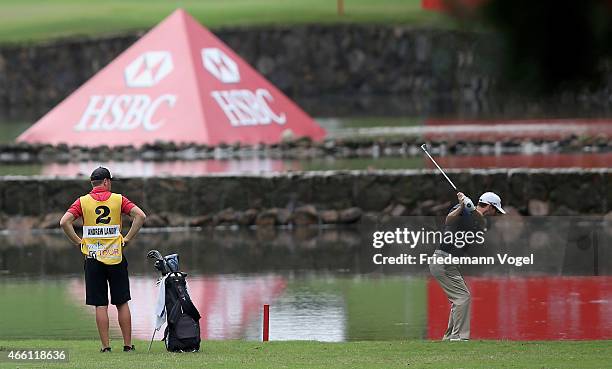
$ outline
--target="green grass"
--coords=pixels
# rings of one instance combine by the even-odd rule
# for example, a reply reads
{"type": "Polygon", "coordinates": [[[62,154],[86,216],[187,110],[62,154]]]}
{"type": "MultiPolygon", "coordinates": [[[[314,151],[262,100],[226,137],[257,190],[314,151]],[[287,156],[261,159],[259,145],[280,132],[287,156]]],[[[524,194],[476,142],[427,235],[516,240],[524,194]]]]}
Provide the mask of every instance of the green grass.
{"type": "Polygon", "coordinates": [[[365,279],[357,283],[350,281],[344,281],[344,289],[346,296],[347,322],[347,337],[363,337],[369,339],[377,339],[382,340],[392,338],[396,339],[421,338],[426,330],[427,318],[427,304],[426,279],[415,277],[390,277],[383,279],[365,279]]]}
{"type": "Polygon", "coordinates": [[[387,169],[420,169],[424,168],[424,159],[417,157],[382,157],[378,158],[357,158],[337,159],[317,158],[309,160],[300,161],[298,164],[300,169],[306,171],[331,170],[359,170],[370,169],[374,170],[387,169]]]}
{"type": "Polygon", "coordinates": [[[164,0],[121,0],[99,1],[73,0],[20,0],[0,0],[0,42],[9,42],[39,40],[76,35],[89,35],[115,33],[129,30],[150,28],[177,8],[181,7],[187,10],[202,23],[208,27],[241,25],[356,22],[361,23],[382,23],[422,25],[441,25],[449,23],[445,16],[432,12],[421,10],[421,0],[345,0],[345,13],[342,17],[337,14],[336,1],[330,0],[193,0],[174,1],[164,0]]]}
{"type": "Polygon", "coordinates": [[[79,306],[72,301],[65,286],[66,282],[62,280],[44,281],[37,282],[21,281],[23,282],[11,281],[7,283],[0,283],[0,334],[0,338],[46,338],[50,337],[59,338],[85,338],[90,337],[97,332],[94,319],[87,314],[84,305],[79,306]]]}
{"type": "Polygon", "coordinates": [[[406,127],[419,126],[423,125],[423,119],[418,117],[385,117],[367,116],[365,117],[353,117],[331,118],[322,118],[316,119],[318,123],[328,130],[334,131],[341,129],[353,129],[379,127],[406,127]]]}
{"type": "MultiPolygon", "coordinates": [[[[29,341],[0,341],[4,351],[20,348],[37,349],[63,348],[69,350],[70,362],[53,364],[18,364],[19,368],[77,368],[82,369],[105,368],[229,368],[233,369],[244,368],[416,368],[600,368],[609,367],[612,354],[612,346],[609,341],[504,342],[496,341],[478,341],[451,343],[447,342],[411,341],[328,343],[305,341],[282,342],[212,341],[203,342],[201,353],[190,354],[173,354],[165,352],[162,343],[156,341],[151,353],[146,354],[146,342],[137,342],[137,353],[114,352],[110,354],[98,354],[98,341],[53,341],[33,340],[29,341]]],[[[0,368],[16,368],[16,363],[0,363],[0,368]]],[[[119,352],[121,342],[114,342],[114,348],[119,352]]]]}
{"type": "Polygon", "coordinates": [[[23,176],[31,176],[40,175],[42,172],[42,164],[2,164],[0,167],[0,176],[18,175],[23,176]]]}
{"type": "Polygon", "coordinates": [[[0,118],[0,144],[13,142],[17,136],[18,136],[28,128],[30,127],[32,123],[22,123],[24,122],[16,123],[8,121],[3,121],[0,118]]]}

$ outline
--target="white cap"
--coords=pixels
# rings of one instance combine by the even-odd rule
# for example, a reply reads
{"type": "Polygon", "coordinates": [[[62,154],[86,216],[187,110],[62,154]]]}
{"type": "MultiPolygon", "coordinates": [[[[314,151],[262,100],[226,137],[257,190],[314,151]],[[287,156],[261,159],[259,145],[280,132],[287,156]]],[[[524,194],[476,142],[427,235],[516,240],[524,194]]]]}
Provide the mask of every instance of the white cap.
{"type": "Polygon", "coordinates": [[[500,213],[505,214],[506,214],[506,211],[502,209],[501,202],[501,198],[496,194],[492,192],[485,192],[480,196],[479,201],[481,203],[489,204],[495,207],[500,213]]]}

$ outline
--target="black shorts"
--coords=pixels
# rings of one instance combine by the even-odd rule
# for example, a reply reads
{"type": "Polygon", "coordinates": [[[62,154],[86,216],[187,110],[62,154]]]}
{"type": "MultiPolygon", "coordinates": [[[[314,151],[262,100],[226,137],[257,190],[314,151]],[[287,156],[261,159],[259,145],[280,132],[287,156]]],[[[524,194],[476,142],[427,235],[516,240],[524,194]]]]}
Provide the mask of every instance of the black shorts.
{"type": "Polygon", "coordinates": [[[128,271],[128,264],[125,255],[121,263],[114,265],[107,265],[101,262],[91,258],[86,258],[84,263],[86,292],[86,304],[96,306],[107,306],[109,302],[108,299],[108,288],[110,285],[111,304],[116,305],[120,305],[128,302],[131,298],[130,293],[128,271]]]}

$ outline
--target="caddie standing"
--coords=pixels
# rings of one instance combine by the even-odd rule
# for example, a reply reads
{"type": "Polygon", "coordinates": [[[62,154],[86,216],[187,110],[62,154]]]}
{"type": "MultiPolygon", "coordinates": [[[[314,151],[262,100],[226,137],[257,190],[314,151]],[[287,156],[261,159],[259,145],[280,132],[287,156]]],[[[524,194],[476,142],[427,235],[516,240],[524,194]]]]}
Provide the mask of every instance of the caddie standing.
{"type": "Polygon", "coordinates": [[[124,196],[111,192],[112,177],[108,169],[100,167],[92,172],[90,179],[93,188],[91,192],[77,199],[66,212],[60,221],[60,225],[66,235],[73,244],[79,247],[85,258],[84,264],[86,291],[86,304],[95,306],[96,322],[102,346],[101,352],[110,352],[108,306],[108,291],[110,286],[111,303],[117,307],[118,319],[124,342],[124,351],[133,351],[134,347],[131,342],[131,315],[128,302],[131,298],[130,293],[127,261],[123,254],[123,250],[134,238],[142,226],[146,217],[143,211],[124,196]],[[130,230],[124,238],[121,232],[121,214],[127,214],[133,219],[130,230]],[[73,223],[79,216],[83,216],[83,234],[80,238],[74,230],[73,223]]]}
{"type": "MultiPolygon", "coordinates": [[[[471,297],[470,292],[460,271],[460,265],[431,263],[429,267],[431,273],[436,279],[446,294],[451,305],[448,326],[442,340],[457,341],[467,341],[470,337],[470,309],[471,297]]],[[[497,213],[506,214],[501,205],[501,198],[493,192],[487,192],[481,195],[476,208],[469,198],[460,192],[457,195],[459,203],[453,207],[446,218],[445,227],[445,232],[476,232],[484,230],[484,217],[496,215],[497,213]]],[[[434,256],[442,257],[451,256],[462,257],[468,250],[471,245],[465,244],[461,248],[452,243],[442,243],[434,253],[434,256]]]]}

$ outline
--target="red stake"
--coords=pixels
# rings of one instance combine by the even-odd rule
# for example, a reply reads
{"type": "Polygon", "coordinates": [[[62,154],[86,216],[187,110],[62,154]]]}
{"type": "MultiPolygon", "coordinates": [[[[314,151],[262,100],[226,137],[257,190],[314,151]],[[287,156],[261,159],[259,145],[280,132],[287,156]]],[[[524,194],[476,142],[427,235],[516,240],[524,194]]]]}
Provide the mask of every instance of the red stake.
{"type": "Polygon", "coordinates": [[[269,305],[264,303],[263,308],[263,340],[264,342],[269,341],[269,305]]]}

